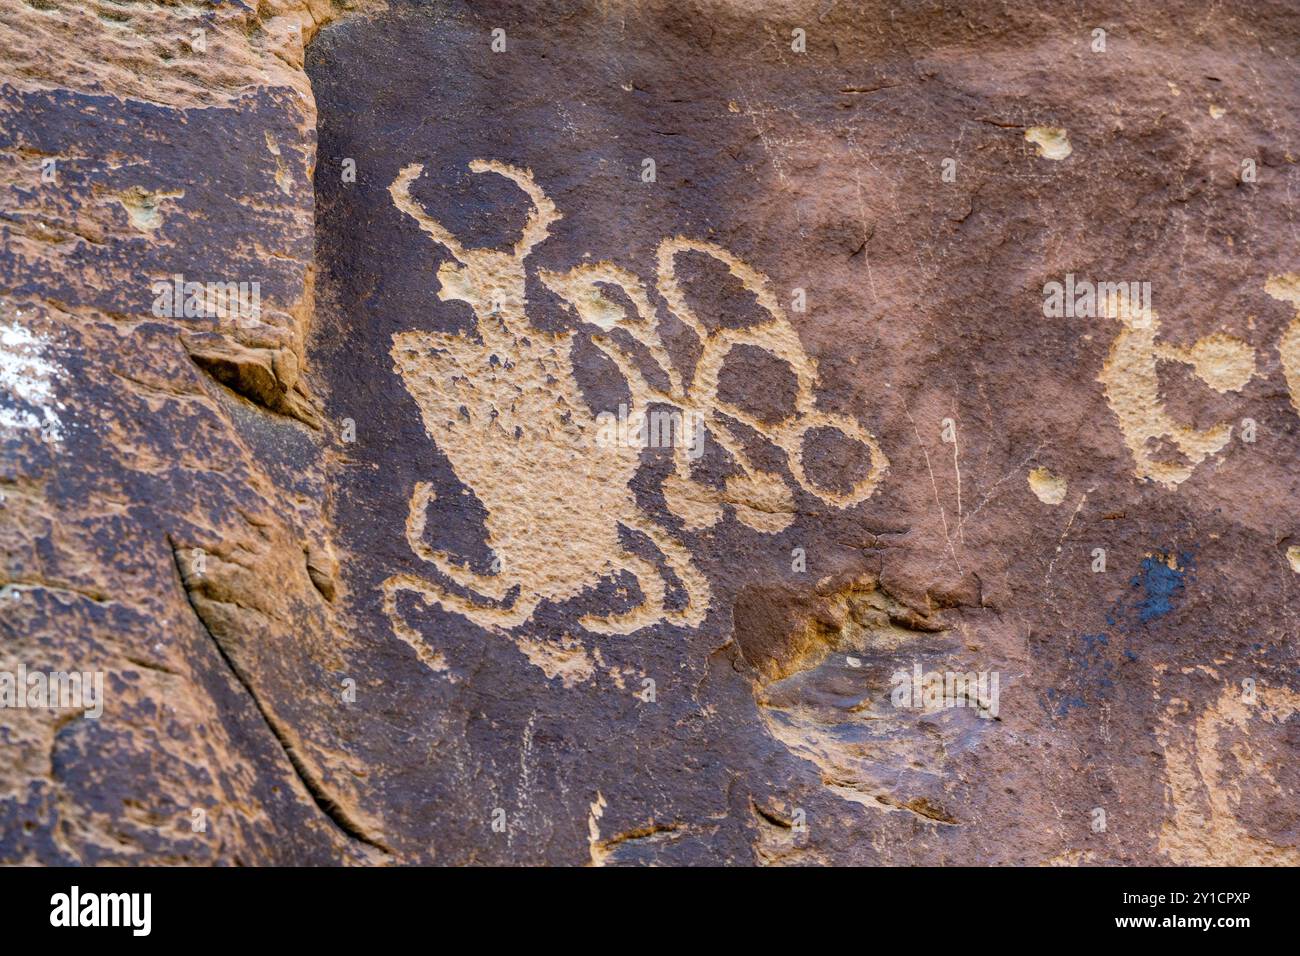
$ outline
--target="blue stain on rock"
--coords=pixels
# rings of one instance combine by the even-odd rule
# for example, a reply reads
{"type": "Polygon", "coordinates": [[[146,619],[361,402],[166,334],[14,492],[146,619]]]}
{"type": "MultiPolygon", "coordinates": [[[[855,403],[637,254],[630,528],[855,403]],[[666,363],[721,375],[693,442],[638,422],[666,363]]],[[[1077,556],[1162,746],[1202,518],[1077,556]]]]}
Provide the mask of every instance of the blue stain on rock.
{"type": "Polygon", "coordinates": [[[1065,687],[1046,689],[1044,705],[1050,714],[1062,717],[1066,716],[1074,709],[1087,709],[1091,700],[1099,701],[1108,700],[1115,685],[1113,678],[1116,672],[1115,664],[1106,657],[1110,642],[1107,633],[1081,635],[1079,650],[1067,650],[1066,657],[1068,668],[1065,687]]]}
{"type": "Polygon", "coordinates": [[[1077,646],[1067,647],[1061,686],[1048,688],[1040,699],[1040,705],[1054,717],[1065,717],[1077,709],[1086,709],[1095,703],[1109,701],[1115,692],[1120,667],[1127,663],[1139,662],[1139,655],[1123,645],[1134,632],[1162,619],[1178,608],[1195,576],[1195,551],[1178,551],[1176,559],[1171,552],[1157,552],[1143,560],[1139,572],[1131,578],[1129,591],[1117,601],[1105,616],[1111,633],[1079,634],[1077,646]],[[1116,635],[1118,647],[1112,647],[1112,635],[1116,635]]]}
{"type": "Polygon", "coordinates": [[[1049,688],[1046,693],[1049,711],[1058,716],[1067,716],[1072,708],[1086,708],[1086,702],[1081,695],[1069,695],[1054,688],[1049,688]]]}
{"type": "Polygon", "coordinates": [[[1131,599],[1121,599],[1107,615],[1107,621],[1110,626],[1124,629],[1123,623],[1145,625],[1158,621],[1177,609],[1194,575],[1194,556],[1190,551],[1178,552],[1176,559],[1171,557],[1171,552],[1158,553],[1143,559],[1140,570],[1130,581],[1130,589],[1134,593],[1131,599]]]}
{"type": "Polygon", "coordinates": [[[1109,645],[1109,639],[1107,635],[1103,633],[1097,634],[1084,634],[1081,638],[1083,649],[1085,655],[1093,655],[1100,652],[1100,648],[1109,645]]]}
{"type": "Polygon", "coordinates": [[[1179,596],[1185,587],[1186,567],[1189,561],[1189,555],[1181,554],[1175,568],[1157,557],[1149,557],[1143,560],[1141,573],[1133,579],[1133,584],[1142,588],[1144,597],[1137,607],[1139,620],[1144,623],[1160,618],[1172,611],[1179,596]]]}

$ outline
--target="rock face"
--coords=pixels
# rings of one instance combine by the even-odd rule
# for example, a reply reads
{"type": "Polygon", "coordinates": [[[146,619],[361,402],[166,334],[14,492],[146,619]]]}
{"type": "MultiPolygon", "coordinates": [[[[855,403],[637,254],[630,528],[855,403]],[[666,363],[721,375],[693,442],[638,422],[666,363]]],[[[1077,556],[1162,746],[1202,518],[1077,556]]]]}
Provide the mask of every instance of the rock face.
{"type": "Polygon", "coordinates": [[[1295,589],[1300,586],[1300,275],[1295,204],[1300,13],[1289,2],[1092,4],[1042,11],[989,3],[391,3],[263,2],[181,7],[71,0],[0,0],[0,385],[0,861],[38,863],[1066,864],[1300,863],[1295,589]],[[94,700],[40,702],[34,673],[73,672],[103,692],[94,700]]]}

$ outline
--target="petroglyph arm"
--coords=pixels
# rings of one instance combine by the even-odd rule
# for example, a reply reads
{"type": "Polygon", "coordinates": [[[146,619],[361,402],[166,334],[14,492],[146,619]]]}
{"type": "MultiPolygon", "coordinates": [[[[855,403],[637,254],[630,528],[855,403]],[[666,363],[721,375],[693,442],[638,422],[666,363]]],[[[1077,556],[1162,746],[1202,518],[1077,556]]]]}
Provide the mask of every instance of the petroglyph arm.
{"type": "Polygon", "coordinates": [[[413,163],[404,166],[388,189],[398,209],[415,219],[421,229],[432,237],[435,243],[443,246],[459,261],[465,261],[465,252],[458,240],[444,227],[430,216],[410,194],[410,186],[422,173],[424,168],[422,164],[413,163]]]}
{"type": "Polygon", "coordinates": [[[512,181],[530,197],[533,207],[527,218],[520,237],[514,247],[514,258],[522,260],[538,244],[547,238],[550,226],[563,217],[553,202],[535,182],[531,170],[518,168],[498,161],[477,159],[469,163],[469,170],[478,173],[493,172],[512,181]]]}
{"type": "MultiPolygon", "coordinates": [[[[516,260],[524,259],[537,244],[545,240],[549,234],[549,227],[562,217],[553,203],[536,184],[530,171],[499,162],[478,159],[471,162],[468,168],[475,173],[495,173],[515,183],[529,198],[532,205],[519,238],[513,246],[513,255],[516,260]]],[[[445,247],[459,262],[468,263],[467,252],[471,254],[476,250],[467,250],[448,230],[425,211],[410,193],[411,184],[423,173],[423,164],[413,163],[402,168],[389,190],[395,204],[399,209],[416,220],[422,230],[429,234],[435,242],[445,247]]]]}
{"type": "Polygon", "coordinates": [[[656,365],[670,383],[671,394],[664,393],[648,384],[635,360],[611,339],[593,337],[593,343],[615,363],[629,383],[635,404],[642,408],[641,401],[678,402],[684,393],[680,375],[660,338],[655,322],[655,311],[639,278],[632,272],[607,262],[578,265],[564,274],[539,269],[539,276],[545,285],[569,304],[581,321],[595,325],[604,332],[622,329],[648,350],[656,365]],[[619,287],[635,309],[635,315],[630,315],[622,305],[602,294],[601,284],[619,287]]]}

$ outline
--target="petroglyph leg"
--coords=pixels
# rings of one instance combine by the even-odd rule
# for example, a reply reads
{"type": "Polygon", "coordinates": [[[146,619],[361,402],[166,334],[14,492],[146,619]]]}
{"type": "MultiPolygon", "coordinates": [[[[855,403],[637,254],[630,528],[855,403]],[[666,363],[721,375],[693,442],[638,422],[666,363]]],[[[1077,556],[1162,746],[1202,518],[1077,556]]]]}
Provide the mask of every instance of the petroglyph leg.
{"type": "MultiPolygon", "coordinates": [[[[409,574],[398,574],[390,577],[383,583],[384,609],[399,637],[412,646],[427,664],[429,653],[425,641],[402,617],[396,606],[397,596],[402,590],[419,595],[427,606],[439,606],[450,613],[459,614],[480,627],[505,630],[519,626],[530,618],[538,603],[537,598],[521,594],[510,607],[503,607],[476,603],[434,581],[409,574]]],[[[436,670],[445,669],[429,664],[436,670]]]]}
{"type": "Polygon", "coordinates": [[[677,540],[647,519],[638,517],[623,524],[646,535],[660,552],[669,568],[686,591],[687,605],[679,610],[669,610],[666,605],[666,581],[655,564],[627,551],[622,554],[623,567],[634,574],[644,596],[642,603],[626,612],[608,616],[588,615],[581,619],[582,626],[596,634],[623,635],[660,622],[665,622],[686,627],[696,627],[702,622],[711,600],[711,588],[708,581],[695,565],[689,551],[677,540]]]}
{"type": "Polygon", "coordinates": [[[406,526],[406,539],[413,553],[436,568],[441,573],[461,588],[479,594],[497,603],[504,602],[514,584],[504,575],[482,575],[451,562],[445,552],[436,551],[423,540],[426,523],[427,507],[436,497],[430,483],[418,481],[411,499],[406,526]]]}

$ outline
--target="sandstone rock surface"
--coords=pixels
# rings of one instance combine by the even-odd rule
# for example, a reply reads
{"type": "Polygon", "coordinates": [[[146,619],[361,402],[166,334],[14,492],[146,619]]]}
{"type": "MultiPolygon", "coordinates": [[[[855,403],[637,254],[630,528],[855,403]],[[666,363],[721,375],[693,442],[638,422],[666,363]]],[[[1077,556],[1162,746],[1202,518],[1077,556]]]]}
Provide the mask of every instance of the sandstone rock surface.
{"type": "Polygon", "coordinates": [[[1292,2],[1030,5],[918,2],[335,3],[313,0],[176,5],[110,0],[0,0],[0,674],[39,670],[102,674],[103,709],[0,707],[0,860],[7,863],[384,864],[1294,864],[1300,861],[1296,588],[1300,587],[1300,267],[1296,247],[1300,12],[1292,2]]]}

